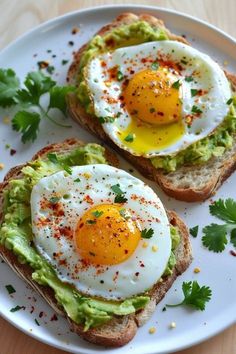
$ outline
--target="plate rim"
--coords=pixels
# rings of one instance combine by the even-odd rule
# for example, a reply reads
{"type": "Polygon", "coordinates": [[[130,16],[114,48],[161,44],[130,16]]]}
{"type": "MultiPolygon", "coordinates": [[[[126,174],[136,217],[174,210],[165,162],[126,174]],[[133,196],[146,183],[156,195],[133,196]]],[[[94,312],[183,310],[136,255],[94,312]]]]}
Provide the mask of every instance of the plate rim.
{"type": "MultiPolygon", "coordinates": [[[[158,6],[132,4],[126,4],[102,5],[92,7],[92,6],[68,12],[62,15],[54,17],[48,20],[43,22],[22,34],[1,49],[0,56],[7,54],[7,51],[29,36],[33,35],[44,28],[53,25],[59,24],[74,16],[88,13],[92,13],[96,11],[119,9],[124,10],[122,9],[153,11],[160,11],[160,14],[169,14],[183,18],[195,23],[206,28],[223,37],[234,45],[236,45],[236,38],[227,33],[216,26],[194,16],[188,14],[184,12],[169,8],[158,6]]],[[[16,323],[2,311],[0,307],[0,316],[16,328],[27,335],[48,345],[65,351],[73,353],[73,349],[68,348],[63,345],[58,343],[46,336],[42,337],[36,333],[27,331],[25,328],[21,327],[19,323],[16,323]]],[[[236,322],[234,318],[228,323],[220,327],[216,330],[212,329],[212,331],[206,336],[197,340],[191,340],[187,343],[179,346],[172,350],[165,351],[162,353],[170,353],[192,347],[211,338],[211,337],[215,336],[231,326],[236,322]]],[[[82,349],[81,353],[93,353],[96,351],[85,348],[81,348],[78,345],[78,350],[82,349]]],[[[131,348],[129,352],[135,353],[135,349],[131,348]]],[[[155,354],[155,350],[148,352],[150,354],[155,354]]]]}

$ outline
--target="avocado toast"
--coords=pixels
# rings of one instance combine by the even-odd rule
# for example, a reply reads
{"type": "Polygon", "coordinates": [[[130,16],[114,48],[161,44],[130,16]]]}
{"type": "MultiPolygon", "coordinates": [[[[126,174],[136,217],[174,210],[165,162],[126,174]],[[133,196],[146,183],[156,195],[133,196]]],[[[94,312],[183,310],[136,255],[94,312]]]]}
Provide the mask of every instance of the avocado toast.
{"type": "Polygon", "coordinates": [[[116,166],[118,161],[112,153],[95,144],[86,144],[74,139],[68,139],[62,143],[50,145],[41,150],[33,157],[32,161],[22,166],[15,167],[9,171],[0,187],[1,212],[0,253],[3,258],[17,274],[30,284],[35,290],[41,294],[57,313],[66,317],[70,323],[71,329],[85,339],[93,343],[109,346],[121,346],[133,339],[138,327],[146,322],[153,312],[157,303],[163,298],[166,292],[171,286],[176,277],[185,271],[192,259],[191,249],[187,227],[174,212],[168,212],[169,221],[172,226],[173,234],[177,233],[181,240],[172,248],[175,260],[171,262],[161,280],[144,295],[136,297],[134,301],[129,305],[128,314],[123,315],[118,303],[115,308],[106,304],[106,312],[99,310],[101,302],[96,310],[96,300],[95,298],[92,307],[87,308],[89,299],[81,299],[80,294],[75,294],[69,284],[63,284],[58,280],[53,271],[44,259],[38,254],[32,242],[29,211],[29,201],[23,192],[24,177],[28,172],[32,179],[27,179],[27,183],[34,180],[35,176],[41,177],[53,172],[62,167],[54,166],[54,162],[47,161],[49,154],[57,154],[59,159],[68,165],[92,163],[106,163],[116,166]],[[32,176],[32,167],[34,171],[32,176]]]}
{"type": "MultiPolygon", "coordinates": [[[[145,42],[169,39],[183,43],[188,43],[183,37],[172,34],[164,25],[162,21],[150,15],[137,15],[130,13],[122,14],[110,24],[102,28],[97,34],[92,41],[81,47],[79,51],[75,53],[74,60],[68,72],[68,83],[78,86],[79,94],[70,94],[68,101],[70,114],[80,125],[116,149],[144,175],[155,181],[169,195],[177,199],[191,202],[204,200],[210,197],[229,176],[235,169],[236,165],[235,142],[236,121],[235,104],[232,104],[231,109],[221,126],[219,127],[205,138],[191,145],[186,149],[173,156],[157,157],[150,159],[140,156],[136,156],[125,150],[117,146],[105,132],[100,122],[94,115],[91,109],[89,96],[86,92],[83,75],[83,69],[88,61],[100,51],[104,51],[118,47],[127,46],[145,42]]],[[[236,85],[236,76],[225,73],[231,85],[232,94],[234,94],[236,85]]]]}

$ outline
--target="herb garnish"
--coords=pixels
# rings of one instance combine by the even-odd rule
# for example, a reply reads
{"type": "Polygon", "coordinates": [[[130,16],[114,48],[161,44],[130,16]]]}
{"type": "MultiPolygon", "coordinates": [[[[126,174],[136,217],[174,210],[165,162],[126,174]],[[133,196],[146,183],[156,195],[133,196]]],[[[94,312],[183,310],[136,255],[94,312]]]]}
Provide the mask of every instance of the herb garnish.
{"type": "Polygon", "coordinates": [[[93,212],[92,211],[93,216],[96,216],[94,217],[99,218],[103,213],[103,211],[99,211],[97,210],[93,212]]]}
{"type": "Polygon", "coordinates": [[[125,193],[120,189],[120,185],[118,184],[111,186],[112,191],[116,194],[115,199],[114,198],[115,203],[125,203],[127,200],[128,199],[124,197],[125,193]]]}
{"type": "Polygon", "coordinates": [[[108,123],[113,123],[115,119],[115,118],[111,116],[101,117],[103,116],[99,117],[98,118],[98,119],[101,124],[108,123]]]}
{"type": "Polygon", "coordinates": [[[52,197],[49,199],[50,203],[55,204],[59,202],[60,198],[58,197],[52,197]]]}
{"type": "Polygon", "coordinates": [[[198,107],[195,105],[193,105],[192,108],[191,112],[194,113],[201,114],[202,112],[202,110],[198,107]]]}
{"type": "Polygon", "coordinates": [[[211,289],[207,286],[202,286],[201,288],[197,281],[191,281],[189,282],[183,282],[182,286],[182,290],[184,294],[184,299],[181,303],[172,305],[166,305],[166,307],[175,307],[183,305],[187,305],[193,307],[198,310],[202,310],[201,311],[205,310],[205,306],[206,302],[210,301],[212,293],[211,289]]]}
{"type": "Polygon", "coordinates": [[[233,102],[233,98],[231,98],[225,103],[228,105],[229,105],[233,102]]]}
{"type": "Polygon", "coordinates": [[[151,69],[153,70],[157,70],[159,67],[159,63],[157,62],[153,62],[151,65],[151,69]]]}
{"type": "Polygon", "coordinates": [[[198,94],[198,90],[196,89],[191,89],[191,97],[193,97],[197,95],[198,94]]]}
{"type": "Polygon", "coordinates": [[[141,237],[145,239],[150,239],[154,234],[154,230],[152,228],[148,229],[146,229],[146,228],[142,230],[141,233],[141,237]]]}
{"type": "Polygon", "coordinates": [[[130,133],[125,137],[124,141],[125,140],[127,142],[133,142],[134,138],[134,134],[130,133]]]}
{"type": "Polygon", "coordinates": [[[236,248],[236,203],[233,199],[229,198],[225,200],[220,199],[209,206],[210,211],[211,215],[215,216],[220,219],[226,222],[225,224],[219,224],[213,223],[203,228],[203,232],[204,236],[202,238],[203,245],[211,251],[217,252],[222,252],[225,248],[225,247],[228,242],[227,235],[230,234],[230,241],[236,248]]]}
{"type": "Polygon", "coordinates": [[[117,79],[118,81],[122,81],[124,78],[124,77],[123,73],[119,70],[118,69],[117,75],[117,79]]]}
{"type": "Polygon", "coordinates": [[[199,226],[198,225],[189,229],[190,234],[195,238],[197,237],[199,226]]]}
{"type": "Polygon", "coordinates": [[[16,307],[10,309],[10,312],[14,313],[15,312],[25,308],[26,307],[22,306],[17,305],[16,307]]]}
{"type": "MultiPolygon", "coordinates": [[[[21,139],[23,143],[30,141],[34,141],[37,137],[39,129],[39,125],[42,118],[46,118],[57,125],[63,127],[71,127],[57,121],[49,114],[51,110],[55,108],[61,111],[65,115],[67,106],[66,101],[66,97],[68,93],[75,90],[75,88],[71,86],[57,86],[55,81],[52,80],[51,77],[44,75],[41,71],[28,73],[24,81],[24,87],[20,88],[20,81],[15,72],[11,69],[0,69],[0,106],[3,107],[17,106],[18,111],[15,114],[12,120],[12,129],[21,133],[21,139]],[[49,103],[46,109],[41,104],[41,97],[46,94],[49,95],[49,103]]],[[[52,71],[52,67],[48,70],[52,71]]]]}
{"type": "Polygon", "coordinates": [[[10,285],[6,285],[5,287],[8,292],[9,296],[10,295],[16,292],[16,291],[13,286],[9,284],[10,285]]]}
{"type": "Polygon", "coordinates": [[[59,161],[56,153],[49,153],[48,152],[47,157],[49,160],[51,162],[55,164],[59,164],[67,173],[71,175],[72,174],[72,170],[71,167],[63,163],[62,163],[59,161]]]}
{"type": "Polygon", "coordinates": [[[192,82],[194,80],[192,76],[187,76],[186,78],[185,76],[185,81],[188,82],[192,82]]]}
{"type": "Polygon", "coordinates": [[[172,85],[172,88],[179,89],[179,88],[181,85],[181,84],[180,80],[175,81],[172,85]]]}
{"type": "Polygon", "coordinates": [[[96,224],[96,220],[92,220],[90,219],[85,222],[90,225],[95,224],[96,224]]]}

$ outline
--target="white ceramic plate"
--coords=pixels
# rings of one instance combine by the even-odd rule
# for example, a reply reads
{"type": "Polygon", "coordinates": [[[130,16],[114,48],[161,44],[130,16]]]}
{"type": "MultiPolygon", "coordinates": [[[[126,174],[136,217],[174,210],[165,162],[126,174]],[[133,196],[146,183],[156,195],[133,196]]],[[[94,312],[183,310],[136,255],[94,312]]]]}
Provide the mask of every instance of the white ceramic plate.
{"type": "MultiPolygon", "coordinates": [[[[54,313],[45,302],[21,280],[17,277],[9,267],[2,262],[0,269],[0,311],[2,316],[26,333],[53,346],[75,353],[95,353],[99,352],[114,353],[127,353],[144,354],[173,352],[195,344],[212,336],[235,322],[236,304],[235,258],[229,252],[231,248],[229,244],[223,254],[215,254],[203,248],[201,242],[201,227],[213,221],[208,212],[209,201],[202,203],[188,204],[167,198],[151,181],[147,181],[159,195],[168,209],[174,209],[184,218],[189,227],[199,224],[200,230],[198,238],[192,240],[194,252],[194,260],[189,268],[174,284],[163,301],[159,304],[155,313],[148,323],[143,327],[139,329],[135,339],[124,348],[113,350],[100,348],[83,341],[79,337],[68,330],[67,322],[61,318],[56,321],[50,321],[54,313]],[[168,309],[165,313],[161,310],[166,303],[175,303],[182,299],[182,293],[181,289],[182,281],[196,280],[202,285],[209,285],[213,292],[212,300],[208,303],[204,312],[190,310],[183,308],[168,309]],[[5,287],[6,284],[12,284],[17,292],[9,297],[5,287]],[[12,314],[9,310],[17,305],[24,306],[26,308],[12,314]],[[155,334],[150,335],[148,330],[151,326],[155,326],[157,330],[155,334]],[[176,322],[177,328],[170,330],[168,326],[172,321],[176,322]],[[200,267],[201,271],[198,275],[192,271],[196,267],[200,267]],[[40,325],[36,325],[35,318],[40,325]]],[[[221,64],[226,60],[229,64],[227,69],[236,72],[236,42],[231,38],[215,28],[193,18],[171,11],[153,7],[129,6],[111,6],[85,10],[69,14],[46,23],[33,30],[13,43],[0,54],[0,67],[10,67],[14,69],[22,80],[30,70],[36,70],[38,60],[49,60],[56,68],[54,78],[60,83],[64,83],[69,62],[65,67],[61,65],[62,58],[71,60],[73,51],[89,40],[96,30],[124,11],[131,11],[137,13],[148,12],[164,20],[166,24],[173,32],[186,35],[188,40],[199,49],[208,53],[221,64]],[[74,26],[79,26],[81,31],[77,34],[72,36],[71,31],[74,26]],[[69,46],[68,41],[74,41],[74,46],[69,46]],[[46,53],[49,48],[53,53],[46,53]],[[52,59],[52,54],[57,56],[52,59]]],[[[60,129],[46,121],[41,128],[38,138],[34,144],[23,145],[20,141],[19,135],[12,131],[10,126],[4,124],[0,119],[0,162],[5,164],[6,168],[0,172],[1,180],[9,167],[29,160],[35,152],[48,143],[59,141],[74,136],[89,142],[96,140],[73,122],[73,129],[60,129]],[[17,151],[14,156],[10,156],[9,151],[4,147],[7,142],[17,151]]],[[[217,193],[214,199],[230,197],[236,198],[236,176],[234,173],[217,193]]],[[[127,170],[131,166],[122,161],[120,166],[127,170]]],[[[137,172],[133,174],[143,179],[137,172]]]]}

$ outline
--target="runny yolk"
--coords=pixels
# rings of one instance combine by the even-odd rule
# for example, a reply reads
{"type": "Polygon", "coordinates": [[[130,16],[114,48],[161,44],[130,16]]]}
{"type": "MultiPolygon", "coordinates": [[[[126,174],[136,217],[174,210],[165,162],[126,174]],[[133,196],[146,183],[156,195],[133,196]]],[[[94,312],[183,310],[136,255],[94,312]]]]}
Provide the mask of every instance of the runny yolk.
{"type": "Polygon", "coordinates": [[[130,213],[119,205],[115,204],[101,204],[93,207],[85,212],[79,221],[78,221],[74,237],[78,252],[85,261],[98,265],[112,265],[122,263],[133,254],[137,247],[141,237],[141,233],[136,222],[132,218],[130,213]]]}
{"type": "Polygon", "coordinates": [[[132,77],[121,95],[124,97],[125,106],[130,116],[135,116],[139,119],[147,123],[158,125],[168,124],[179,121],[181,117],[181,105],[180,101],[181,95],[177,76],[169,72],[167,68],[160,67],[156,70],[149,69],[138,72],[132,77]]]}

